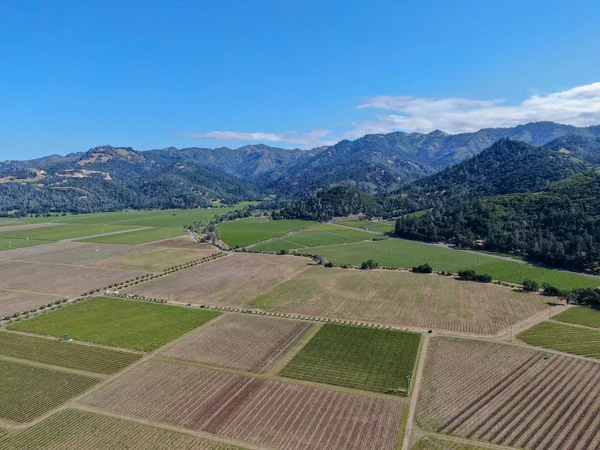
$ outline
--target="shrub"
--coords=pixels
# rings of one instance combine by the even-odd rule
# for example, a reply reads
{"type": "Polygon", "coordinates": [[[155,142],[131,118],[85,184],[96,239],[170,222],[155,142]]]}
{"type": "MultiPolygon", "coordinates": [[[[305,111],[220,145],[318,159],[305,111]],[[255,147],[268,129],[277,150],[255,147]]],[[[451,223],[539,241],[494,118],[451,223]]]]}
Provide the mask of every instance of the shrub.
{"type": "Polygon", "coordinates": [[[287,255],[289,253],[288,250],[282,249],[280,250],[279,250],[278,254],[281,255],[287,255]]]}
{"type": "Polygon", "coordinates": [[[363,261],[362,265],[361,263],[361,269],[364,270],[376,269],[378,267],[378,263],[373,260],[370,259],[370,260],[363,261]]]}
{"type": "Polygon", "coordinates": [[[412,270],[413,273],[423,273],[428,274],[433,272],[433,270],[431,266],[427,263],[420,265],[417,267],[413,267],[412,270]]]}
{"type": "Polygon", "coordinates": [[[485,283],[489,283],[492,281],[492,277],[488,274],[479,274],[475,276],[474,281],[485,283]]]}
{"type": "Polygon", "coordinates": [[[469,280],[473,280],[476,276],[476,272],[473,270],[463,270],[458,272],[458,276],[462,279],[469,280]]]}
{"type": "Polygon", "coordinates": [[[526,279],[523,283],[523,290],[527,292],[537,292],[539,289],[539,284],[537,281],[530,279],[526,279]]]}

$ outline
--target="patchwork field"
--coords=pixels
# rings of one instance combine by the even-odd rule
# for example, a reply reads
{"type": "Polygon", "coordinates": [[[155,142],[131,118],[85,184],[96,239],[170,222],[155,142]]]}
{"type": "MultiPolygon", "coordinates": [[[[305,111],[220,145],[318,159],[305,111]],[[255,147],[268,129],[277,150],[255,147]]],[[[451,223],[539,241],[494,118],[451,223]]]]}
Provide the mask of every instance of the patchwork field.
{"type": "Polygon", "coordinates": [[[24,431],[13,433],[10,437],[0,440],[0,450],[19,449],[76,450],[86,449],[107,450],[119,449],[140,450],[152,449],[157,450],[235,450],[239,448],[187,435],[120,419],[78,410],[68,409],[54,414],[40,423],[24,431]]]}
{"type": "Polygon", "coordinates": [[[166,248],[177,248],[201,251],[207,256],[220,250],[219,249],[209,244],[200,243],[195,240],[192,236],[188,234],[188,235],[153,242],[148,244],[150,246],[154,246],[166,248]]]}
{"type": "Polygon", "coordinates": [[[342,265],[360,265],[363,261],[371,259],[377,262],[381,266],[410,268],[428,262],[435,271],[449,271],[456,273],[460,270],[472,269],[480,273],[487,273],[495,279],[516,283],[520,283],[529,278],[536,280],[541,284],[546,282],[561,289],[569,290],[579,287],[597,287],[600,283],[599,279],[564,271],[547,269],[515,261],[503,260],[482,254],[477,254],[395,238],[374,242],[366,242],[318,247],[303,250],[303,252],[322,256],[335,263],[342,265]]]}
{"type": "Polygon", "coordinates": [[[126,245],[119,245],[97,244],[68,241],[50,243],[33,247],[5,251],[0,253],[0,260],[10,260],[43,263],[80,265],[88,265],[100,261],[125,255],[138,253],[146,251],[143,247],[139,247],[126,245]]]}
{"type": "Polygon", "coordinates": [[[394,325],[401,325],[469,333],[496,333],[517,322],[548,308],[547,299],[542,296],[517,292],[492,284],[457,281],[450,277],[384,270],[363,271],[332,268],[312,267],[253,301],[254,306],[268,311],[355,320],[394,325]]]}
{"type": "Polygon", "coordinates": [[[220,232],[221,239],[231,247],[243,246],[308,226],[313,222],[298,220],[272,220],[264,218],[247,218],[219,224],[218,228],[220,232]]]}
{"type": "Polygon", "coordinates": [[[56,296],[40,294],[35,294],[23,292],[18,292],[0,289],[0,319],[24,312],[33,310],[41,306],[46,305],[60,299],[60,296],[56,296]]]}
{"type": "Polygon", "coordinates": [[[600,311],[586,307],[573,307],[553,317],[553,320],[571,324],[583,325],[584,326],[596,328],[600,328],[600,311]]]}
{"type": "Polygon", "coordinates": [[[104,386],[82,400],[83,404],[118,413],[172,424],[280,449],[394,449],[402,415],[403,403],[396,401],[261,379],[159,361],[148,361],[104,386]]]}
{"type": "Polygon", "coordinates": [[[17,239],[11,238],[4,238],[0,236],[0,255],[5,251],[11,251],[12,249],[16,249],[37,246],[49,243],[53,241],[43,240],[17,239]]]}
{"type": "Polygon", "coordinates": [[[532,345],[557,350],[568,353],[594,358],[600,358],[600,330],[596,329],[570,325],[553,322],[543,322],[519,334],[518,338],[532,345]]]}
{"type": "Polygon", "coordinates": [[[61,297],[74,297],[92,288],[100,288],[121,281],[143,275],[145,272],[129,271],[90,267],[67,265],[14,261],[0,261],[0,272],[2,276],[0,280],[0,290],[13,290],[27,293],[46,294],[61,297]]]}
{"type": "Polygon", "coordinates": [[[8,230],[0,229],[0,238],[10,238],[35,239],[53,241],[68,239],[73,239],[88,236],[122,231],[131,229],[135,227],[123,225],[93,225],[67,224],[59,226],[8,230]]]}
{"type": "Polygon", "coordinates": [[[412,375],[421,337],[419,334],[397,331],[326,324],[319,331],[302,349],[282,371],[281,375],[294,378],[381,392],[406,388],[405,375],[412,375]]]}
{"type": "Polygon", "coordinates": [[[545,359],[545,353],[517,346],[447,338],[432,338],[428,351],[423,382],[417,408],[417,420],[420,426],[430,431],[452,434],[498,444],[530,449],[582,449],[597,448],[600,442],[600,382],[600,365],[572,357],[554,354],[545,359]]]}
{"type": "Polygon", "coordinates": [[[393,233],[395,229],[395,221],[390,220],[388,221],[373,222],[369,221],[339,221],[340,224],[346,226],[358,228],[363,228],[374,231],[385,233],[393,233]]]}
{"type": "Polygon", "coordinates": [[[104,374],[110,374],[115,373],[139,359],[141,355],[98,347],[31,336],[8,332],[0,332],[0,355],[24,359],[69,368],[82,370],[104,374]]]}
{"type": "Polygon", "coordinates": [[[17,231],[21,230],[41,228],[53,226],[62,225],[57,223],[39,223],[21,224],[17,224],[5,223],[0,222],[0,232],[13,231],[17,231]]]}
{"type": "Polygon", "coordinates": [[[40,416],[85,391],[98,382],[99,378],[61,371],[0,359],[0,419],[23,423],[28,422],[40,416]]]}
{"type": "Polygon", "coordinates": [[[185,235],[189,232],[182,228],[148,228],[140,230],[95,237],[81,240],[78,242],[88,242],[112,244],[124,244],[135,245],[147,243],[185,235]]]}
{"type": "Polygon", "coordinates": [[[225,257],[148,282],[129,288],[124,292],[156,298],[163,298],[178,301],[184,303],[237,306],[246,305],[252,300],[295,275],[307,269],[312,262],[308,259],[291,256],[284,256],[238,253],[234,253],[225,257]]]}
{"type": "Polygon", "coordinates": [[[176,248],[166,249],[152,247],[152,250],[141,253],[128,254],[120,257],[101,261],[94,265],[98,267],[113,268],[125,270],[135,270],[147,272],[160,272],[170,267],[199,259],[210,254],[204,251],[190,250],[176,248]]]}
{"type": "Polygon", "coordinates": [[[165,350],[160,354],[170,358],[193,361],[208,364],[253,372],[264,373],[271,369],[275,364],[312,327],[310,323],[235,314],[226,315],[206,325],[165,350]]]}
{"type": "Polygon", "coordinates": [[[153,350],[182,335],[218,316],[217,312],[158,304],[111,298],[94,298],[9,325],[10,329],[61,337],[66,333],[74,340],[86,341],[143,351],[153,350]]]}

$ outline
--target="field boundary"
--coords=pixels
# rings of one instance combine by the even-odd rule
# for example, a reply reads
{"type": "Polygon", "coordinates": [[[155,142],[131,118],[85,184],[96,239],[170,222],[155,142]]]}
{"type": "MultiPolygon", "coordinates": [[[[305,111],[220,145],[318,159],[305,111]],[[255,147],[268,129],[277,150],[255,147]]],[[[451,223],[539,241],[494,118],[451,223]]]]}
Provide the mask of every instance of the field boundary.
{"type": "MultiPolygon", "coordinates": [[[[308,229],[315,227],[322,224],[317,222],[317,223],[313,224],[297,229],[275,236],[265,239],[247,244],[239,249],[247,249],[260,245],[292,235],[297,234],[308,229]]],[[[295,241],[294,244],[298,244],[295,241]]]]}
{"type": "Polygon", "coordinates": [[[415,378],[409,393],[410,399],[408,406],[406,425],[404,431],[404,436],[402,446],[402,450],[409,450],[412,432],[414,426],[417,404],[420,391],[426,359],[430,336],[426,334],[422,336],[421,344],[417,361],[417,369],[415,378]]]}

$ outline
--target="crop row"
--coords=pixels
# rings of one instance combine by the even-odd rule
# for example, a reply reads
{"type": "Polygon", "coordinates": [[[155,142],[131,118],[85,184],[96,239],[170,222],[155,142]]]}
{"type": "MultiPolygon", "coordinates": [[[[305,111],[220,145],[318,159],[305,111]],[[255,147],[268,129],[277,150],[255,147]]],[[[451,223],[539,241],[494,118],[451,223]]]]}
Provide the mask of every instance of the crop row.
{"type": "Polygon", "coordinates": [[[155,420],[245,441],[258,445],[283,449],[394,449],[403,407],[402,402],[261,379],[159,361],[150,361],[135,368],[82,400],[85,404],[119,413],[155,420]],[[147,395],[150,390],[154,395],[147,395]]]}
{"type": "Polygon", "coordinates": [[[236,447],[207,440],[181,433],[174,432],[120,419],[72,409],[68,409],[56,413],[40,423],[24,431],[0,440],[0,450],[19,449],[75,450],[96,448],[142,450],[150,449],[197,450],[236,450],[236,447]]]}
{"type": "Polygon", "coordinates": [[[419,423],[434,431],[457,435],[498,444],[523,448],[578,449],[595,448],[600,438],[600,393],[600,365],[562,355],[545,355],[544,353],[502,344],[482,343],[435,338],[425,368],[425,381],[417,412],[419,423]]]}
{"type": "Polygon", "coordinates": [[[600,330],[596,329],[553,322],[543,322],[519,334],[518,337],[523,340],[532,345],[548,348],[579,355],[594,358],[600,358],[600,330]]]}
{"type": "Polygon", "coordinates": [[[59,366],[105,374],[111,374],[117,372],[137,360],[141,355],[129,352],[125,352],[86,345],[7,332],[0,332],[0,354],[7,356],[46,363],[59,366]]]}
{"type": "MultiPolygon", "coordinates": [[[[315,224],[311,224],[307,226],[303,227],[268,238],[246,244],[241,248],[244,250],[250,246],[256,246],[292,235],[296,234],[300,232],[314,227],[320,225],[317,223],[315,224]]],[[[234,248],[237,250],[239,247],[234,248]]]]}
{"type": "Polygon", "coordinates": [[[99,378],[71,373],[60,370],[49,369],[28,364],[0,359],[0,418],[16,422],[28,422],[60,405],[69,399],[82,393],[98,382],[99,378]]]}

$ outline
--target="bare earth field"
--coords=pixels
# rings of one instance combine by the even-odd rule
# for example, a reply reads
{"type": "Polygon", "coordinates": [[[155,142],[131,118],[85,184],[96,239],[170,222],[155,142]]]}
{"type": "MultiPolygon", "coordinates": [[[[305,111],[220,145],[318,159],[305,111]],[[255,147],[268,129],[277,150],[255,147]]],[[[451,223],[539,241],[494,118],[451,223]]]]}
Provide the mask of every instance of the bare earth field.
{"type": "Polygon", "coordinates": [[[56,223],[36,223],[34,224],[13,225],[5,226],[0,226],[0,232],[9,231],[14,231],[30,229],[43,228],[53,226],[58,226],[64,224],[56,223]]]}
{"type": "Polygon", "coordinates": [[[423,384],[417,407],[417,420],[420,426],[430,431],[452,434],[498,444],[530,449],[585,449],[598,448],[600,441],[600,365],[577,358],[551,353],[546,360],[544,352],[511,345],[439,337],[431,339],[426,362],[423,384]]]}
{"type": "Polygon", "coordinates": [[[173,248],[147,247],[151,250],[140,253],[134,253],[98,262],[94,266],[109,268],[116,268],[126,270],[137,270],[153,272],[159,272],[173,266],[200,259],[205,256],[209,256],[205,252],[185,249],[173,248]]]}
{"type": "Polygon", "coordinates": [[[158,298],[163,298],[178,301],[184,303],[238,306],[246,305],[252,300],[270,290],[275,286],[306,270],[312,262],[308,259],[291,256],[280,256],[264,254],[255,254],[235,253],[225,257],[130,288],[124,292],[158,298]]]}
{"type": "Polygon", "coordinates": [[[162,352],[163,356],[176,359],[192,361],[253,372],[264,373],[271,369],[275,364],[311,327],[311,323],[236,314],[227,314],[192,333],[162,352]]]}
{"type": "Polygon", "coordinates": [[[450,277],[384,270],[365,271],[331,268],[312,267],[285,283],[278,286],[253,302],[254,306],[268,311],[357,320],[393,325],[400,325],[468,333],[489,334],[496,333],[547,308],[546,300],[542,296],[515,292],[508,288],[491,284],[457,281],[450,277]]]}
{"type": "Polygon", "coordinates": [[[157,241],[147,244],[147,245],[155,247],[174,248],[188,249],[193,250],[197,250],[205,252],[205,257],[220,250],[216,247],[209,244],[200,243],[194,240],[191,235],[187,235],[174,238],[157,241]]]}
{"type": "Polygon", "coordinates": [[[9,291],[0,289],[0,319],[18,313],[29,311],[43,305],[46,305],[60,299],[62,297],[58,296],[9,291]]]}
{"type": "Polygon", "coordinates": [[[65,241],[36,246],[4,251],[0,253],[0,260],[26,261],[31,262],[60,264],[87,265],[100,261],[125,255],[140,253],[146,251],[144,247],[138,246],[111,244],[100,244],[65,241]]]}
{"type": "Polygon", "coordinates": [[[0,280],[0,290],[11,290],[53,295],[63,297],[74,297],[91,288],[100,288],[110,284],[144,274],[144,272],[126,271],[78,266],[41,263],[6,261],[0,261],[0,272],[2,276],[0,280]]]}
{"type": "Polygon", "coordinates": [[[263,379],[259,379],[184,365],[151,360],[135,368],[109,383],[82,400],[83,404],[114,412],[168,423],[279,449],[370,449],[377,450],[394,449],[402,415],[403,403],[395,400],[389,400],[263,379]]]}

